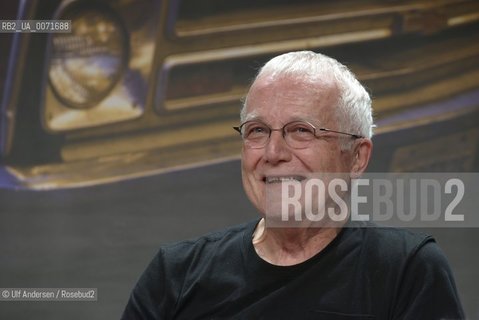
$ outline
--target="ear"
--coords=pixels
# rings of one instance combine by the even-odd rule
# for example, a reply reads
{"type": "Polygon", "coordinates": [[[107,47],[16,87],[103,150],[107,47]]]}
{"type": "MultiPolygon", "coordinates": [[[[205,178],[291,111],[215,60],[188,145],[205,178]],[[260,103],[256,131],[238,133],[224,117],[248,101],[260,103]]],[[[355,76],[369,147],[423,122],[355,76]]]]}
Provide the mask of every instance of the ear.
{"type": "Polygon", "coordinates": [[[352,158],[353,156],[350,177],[352,178],[356,178],[360,177],[367,167],[372,152],[373,144],[371,140],[366,138],[361,138],[357,143],[356,141],[353,151],[352,158]]]}

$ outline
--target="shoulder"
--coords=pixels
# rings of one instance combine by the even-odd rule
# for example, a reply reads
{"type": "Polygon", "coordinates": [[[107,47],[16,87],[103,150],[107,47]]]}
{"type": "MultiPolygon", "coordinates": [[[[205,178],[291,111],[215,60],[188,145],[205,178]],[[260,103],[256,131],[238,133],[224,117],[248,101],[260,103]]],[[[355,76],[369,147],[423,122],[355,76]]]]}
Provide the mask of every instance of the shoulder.
{"type": "Polygon", "coordinates": [[[151,318],[167,318],[172,314],[182,292],[193,283],[204,276],[212,273],[211,266],[225,266],[229,263],[235,263],[234,255],[240,255],[237,249],[241,244],[245,234],[254,228],[257,222],[253,221],[248,223],[235,226],[219,231],[210,233],[197,238],[163,245],[143,273],[132,292],[129,302],[124,313],[124,319],[138,318],[147,318],[147,315],[155,315],[151,318]],[[225,259],[225,254],[228,254],[228,259],[225,259]]]}
{"type": "Polygon", "coordinates": [[[381,275],[378,280],[384,283],[388,274],[391,278],[388,286],[393,294],[391,300],[393,302],[391,312],[401,319],[463,319],[464,315],[456,287],[454,277],[447,258],[433,237],[424,233],[392,228],[377,228],[369,230],[366,245],[371,245],[376,248],[375,253],[368,257],[374,256],[375,270],[375,275],[381,275]]]}
{"type": "Polygon", "coordinates": [[[375,257],[379,263],[393,265],[400,268],[402,272],[412,272],[418,275],[421,274],[441,272],[451,273],[449,265],[446,257],[434,238],[430,235],[425,233],[396,228],[371,228],[366,231],[365,240],[365,244],[370,252],[371,256],[375,257]]]}
{"type": "Polygon", "coordinates": [[[353,225],[349,233],[351,234],[350,238],[354,239],[356,243],[360,243],[360,249],[362,256],[375,263],[382,264],[387,264],[399,269],[399,267],[411,269],[412,266],[423,270],[429,270],[434,269],[438,270],[445,269],[449,270],[448,260],[434,238],[430,235],[422,232],[400,228],[384,227],[371,223],[359,223],[353,225]]]}
{"type": "Polygon", "coordinates": [[[185,288],[190,288],[201,279],[206,279],[222,270],[234,270],[241,265],[243,238],[255,227],[256,221],[242,224],[204,235],[196,238],[168,244],[161,246],[157,254],[152,261],[145,272],[147,278],[149,283],[147,286],[161,286],[165,290],[164,295],[176,299],[181,296],[185,288]]]}
{"type": "Polygon", "coordinates": [[[359,228],[351,228],[350,233],[360,248],[360,253],[357,257],[364,276],[368,278],[368,283],[375,293],[378,300],[384,297],[388,297],[390,313],[399,319],[439,319],[446,318],[463,319],[463,314],[452,271],[445,255],[432,236],[424,233],[397,228],[381,227],[375,225],[367,224],[359,228]]]}
{"type": "Polygon", "coordinates": [[[218,255],[225,251],[229,251],[233,249],[237,249],[241,245],[245,235],[250,232],[252,232],[257,222],[258,221],[252,221],[242,224],[226,228],[222,230],[209,233],[199,237],[172,243],[167,244],[160,247],[158,255],[165,263],[184,263],[189,260],[210,260],[212,255],[218,255]]]}
{"type": "Polygon", "coordinates": [[[347,238],[344,242],[347,244],[344,248],[348,253],[353,250],[357,253],[356,258],[358,265],[372,277],[380,276],[380,278],[389,277],[392,283],[388,283],[394,287],[397,280],[403,275],[411,271],[411,266],[427,268],[434,265],[435,261],[442,261],[441,264],[447,263],[446,258],[432,236],[424,233],[399,228],[383,227],[372,224],[365,224],[346,230],[347,238]]]}
{"type": "Polygon", "coordinates": [[[245,232],[252,231],[257,222],[258,221],[252,221],[234,226],[229,227],[221,230],[208,233],[199,237],[166,244],[159,248],[165,252],[189,249],[194,248],[208,246],[214,246],[220,243],[223,244],[227,242],[238,240],[242,238],[245,232]]]}
{"type": "Polygon", "coordinates": [[[390,261],[395,263],[401,260],[408,259],[424,251],[430,252],[440,253],[440,250],[435,242],[435,240],[431,235],[406,229],[379,226],[374,224],[363,224],[355,231],[362,244],[362,250],[366,253],[377,257],[382,260],[390,261]]]}

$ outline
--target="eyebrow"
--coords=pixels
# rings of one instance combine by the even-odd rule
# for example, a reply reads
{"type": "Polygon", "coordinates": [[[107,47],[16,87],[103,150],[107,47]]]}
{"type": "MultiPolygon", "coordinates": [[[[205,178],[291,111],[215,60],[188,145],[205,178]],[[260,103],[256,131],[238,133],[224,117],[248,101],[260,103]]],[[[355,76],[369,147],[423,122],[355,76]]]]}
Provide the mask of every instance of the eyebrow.
{"type": "MultiPolygon", "coordinates": [[[[318,128],[324,128],[324,126],[320,124],[318,120],[310,118],[311,117],[299,117],[297,116],[292,118],[288,121],[283,123],[284,124],[297,121],[301,122],[305,122],[309,123],[318,128]]],[[[258,121],[266,123],[266,122],[262,116],[259,116],[256,112],[252,112],[248,114],[247,114],[244,120],[244,122],[253,121],[258,121]]]]}
{"type": "Polygon", "coordinates": [[[318,120],[307,117],[295,117],[289,122],[294,121],[296,121],[307,122],[316,126],[320,126],[318,122],[318,120]]]}

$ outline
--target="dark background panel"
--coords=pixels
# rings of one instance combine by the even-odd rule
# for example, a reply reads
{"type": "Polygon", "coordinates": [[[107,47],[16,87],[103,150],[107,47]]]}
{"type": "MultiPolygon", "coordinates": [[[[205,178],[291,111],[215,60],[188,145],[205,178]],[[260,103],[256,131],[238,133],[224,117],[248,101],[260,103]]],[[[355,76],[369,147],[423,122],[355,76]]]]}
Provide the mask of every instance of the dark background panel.
{"type": "MultiPolygon", "coordinates": [[[[98,302],[0,302],[0,319],[118,319],[127,300],[132,287],[161,244],[196,236],[257,217],[256,212],[244,195],[241,184],[239,160],[224,163],[169,173],[157,176],[113,184],[80,189],[60,190],[44,192],[0,190],[0,282],[3,287],[98,287],[98,302]]],[[[477,319],[479,315],[479,258],[476,247],[479,237],[478,229],[430,229],[426,231],[434,235],[448,257],[455,273],[459,291],[470,319],[477,319]]]]}

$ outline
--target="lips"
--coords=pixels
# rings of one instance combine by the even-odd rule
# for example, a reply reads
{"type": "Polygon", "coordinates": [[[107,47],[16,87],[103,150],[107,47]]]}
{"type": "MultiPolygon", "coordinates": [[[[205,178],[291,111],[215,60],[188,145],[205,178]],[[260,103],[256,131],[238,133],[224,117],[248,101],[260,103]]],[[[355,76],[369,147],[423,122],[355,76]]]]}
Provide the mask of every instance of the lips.
{"type": "Polygon", "coordinates": [[[293,175],[289,176],[267,176],[263,178],[263,181],[267,184],[281,183],[291,181],[296,181],[300,182],[306,179],[306,177],[298,175],[293,175]]]}

